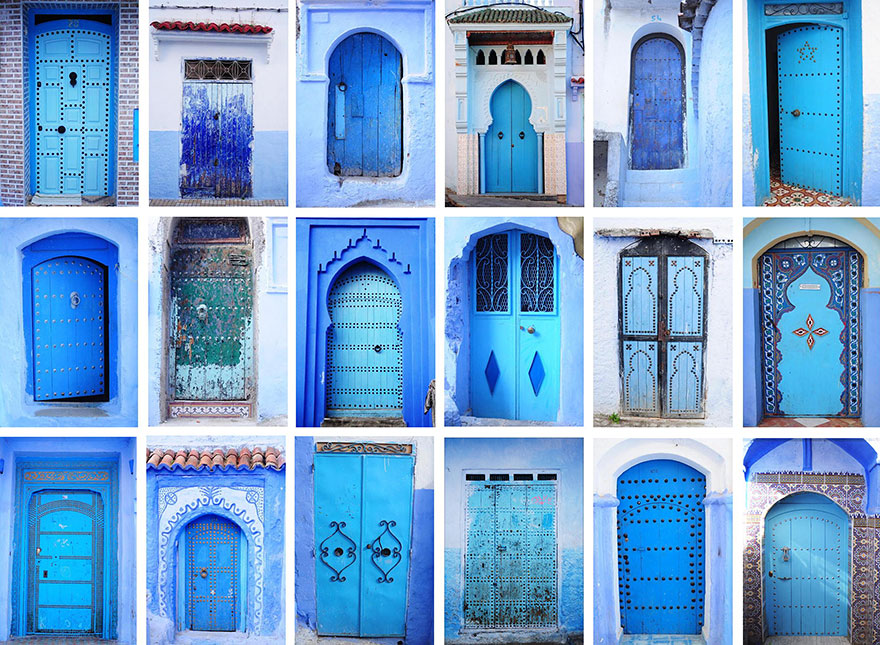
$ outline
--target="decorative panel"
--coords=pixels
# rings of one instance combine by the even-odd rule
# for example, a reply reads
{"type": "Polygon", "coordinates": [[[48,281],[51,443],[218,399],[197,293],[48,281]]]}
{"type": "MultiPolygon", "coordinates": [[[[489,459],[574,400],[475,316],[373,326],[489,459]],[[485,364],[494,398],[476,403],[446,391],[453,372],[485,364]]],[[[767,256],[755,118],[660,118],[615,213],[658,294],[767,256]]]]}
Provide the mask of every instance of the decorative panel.
{"type": "Polygon", "coordinates": [[[700,413],[703,407],[702,395],[703,367],[703,342],[694,342],[682,341],[669,343],[667,347],[666,386],[666,412],[669,416],[680,415],[692,415],[700,413]]]}
{"type": "Polygon", "coordinates": [[[703,332],[704,306],[704,277],[705,273],[704,258],[697,256],[675,256],[667,258],[667,323],[670,334],[678,336],[701,336],[703,332]]]}
{"type": "Polygon", "coordinates": [[[648,256],[642,257],[628,256],[622,259],[621,282],[621,290],[623,333],[630,335],[651,335],[657,332],[658,271],[658,258],[648,256]]]}
{"type": "Polygon", "coordinates": [[[189,80],[236,81],[252,81],[252,60],[221,60],[187,59],[184,63],[184,79],[189,80]]]}
{"type": "Polygon", "coordinates": [[[187,525],[185,532],[186,539],[185,572],[187,603],[187,628],[196,631],[235,631],[239,621],[240,568],[241,531],[231,520],[215,515],[205,515],[187,525]]]}
{"type": "Polygon", "coordinates": [[[623,393],[626,410],[631,412],[654,413],[659,413],[659,407],[657,381],[658,376],[657,341],[625,341],[623,347],[623,393]]]}
{"type": "Polygon", "coordinates": [[[800,3],[766,4],[764,8],[764,14],[767,16],[808,16],[832,14],[842,14],[844,11],[844,2],[802,2],[800,3]]]}
{"type": "Polygon", "coordinates": [[[508,300],[508,234],[493,234],[481,237],[477,242],[475,252],[475,304],[477,312],[507,312],[509,307],[508,300]]]}
{"type": "Polygon", "coordinates": [[[524,233],[520,235],[521,273],[520,296],[520,310],[524,312],[552,312],[555,308],[554,280],[555,266],[555,251],[552,243],[548,238],[534,234],[524,233]]]}

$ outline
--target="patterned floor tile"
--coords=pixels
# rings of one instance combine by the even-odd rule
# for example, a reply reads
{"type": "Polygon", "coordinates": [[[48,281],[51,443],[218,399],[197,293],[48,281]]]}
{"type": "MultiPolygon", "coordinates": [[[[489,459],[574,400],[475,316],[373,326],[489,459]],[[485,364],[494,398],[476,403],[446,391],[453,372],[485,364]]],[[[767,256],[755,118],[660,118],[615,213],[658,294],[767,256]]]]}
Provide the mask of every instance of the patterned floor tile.
{"type": "Polygon", "coordinates": [[[770,638],[764,642],[764,645],[850,645],[850,640],[845,637],[819,636],[788,636],[782,637],[776,636],[770,638]]]}
{"type": "Polygon", "coordinates": [[[823,207],[852,206],[851,202],[844,198],[805,188],[801,188],[784,184],[775,176],[771,181],[771,197],[766,200],[763,205],[768,206],[788,207],[803,206],[810,207],[814,206],[823,207]]]}
{"type": "Polygon", "coordinates": [[[802,419],[787,417],[766,417],[757,425],[760,427],[863,427],[862,419],[852,418],[827,418],[825,419],[813,417],[806,419],[802,419]]]}
{"type": "Polygon", "coordinates": [[[624,635],[620,641],[620,645],[705,645],[705,641],[702,636],[696,635],[691,636],[687,635],[624,635]]]}
{"type": "Polygon", "coordinates": [[[263,206],[274,207],[282,207],[286,206],[286,200],[266,200],[244,199],[230,199],[218,198],[216,199],[151,199],[148,205],[164,207],[167,206],[173,207],[184,206],[205,206],[209,207],[220,206],[257,207],[263,206]]]}

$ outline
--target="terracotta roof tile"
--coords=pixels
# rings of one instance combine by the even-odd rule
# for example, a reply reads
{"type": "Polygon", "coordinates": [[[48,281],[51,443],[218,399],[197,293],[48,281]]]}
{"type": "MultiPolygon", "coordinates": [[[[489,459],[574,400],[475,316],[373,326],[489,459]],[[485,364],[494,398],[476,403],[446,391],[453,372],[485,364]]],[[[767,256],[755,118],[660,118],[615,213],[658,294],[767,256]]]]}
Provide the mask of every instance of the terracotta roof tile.
{"type": "Polygon", "coordinates": [[[219,469],[224,471],[228,469],[240,470],[245,469],[252,470],[257,467],[281,470],[286,462],[279,448],[271,447],[265,448],[253,447],[255,448],[228,449],[216,448],[207,450],[191,449],[174,450],[170,449],[147,449],[147,467],[158,470],[193,469],[200,470],[205,468],[210,470],[219,469]]]}
{"type": "Polygon", "coordinates": [[[547,11],[543,9],[533,8],[514,9],[510,8],[484,8],[458,14],[448,19],[449,24],[474,23],[506,23],[529,24],[564,23],[573,20],[562,13],[547,11]]]}
{"type": "Polygon", "coordinates": [[[273,28],[268,26],[244,24],[214,23],[206,23],[202,22],[198,23],[177,21],[163,21],[165,22],[154,21],[150,25],[157,30],[170,31],[183,31],[206,32],[250,34],[266,34],[271,32],[273,28]]]}

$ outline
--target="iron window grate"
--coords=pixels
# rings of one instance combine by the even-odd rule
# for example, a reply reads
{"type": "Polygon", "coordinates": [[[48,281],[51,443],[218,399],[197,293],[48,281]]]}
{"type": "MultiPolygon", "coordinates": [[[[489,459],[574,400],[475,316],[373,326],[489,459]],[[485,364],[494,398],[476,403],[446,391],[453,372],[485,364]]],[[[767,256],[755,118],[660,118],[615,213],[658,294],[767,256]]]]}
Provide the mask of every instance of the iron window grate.
{"type": "Polygon", "coordinates": [[[186,80],[240,81],[252,81],[252,62],[248,60],[217,60],[189,59],[185,60],[184,73],[186,80]]]}

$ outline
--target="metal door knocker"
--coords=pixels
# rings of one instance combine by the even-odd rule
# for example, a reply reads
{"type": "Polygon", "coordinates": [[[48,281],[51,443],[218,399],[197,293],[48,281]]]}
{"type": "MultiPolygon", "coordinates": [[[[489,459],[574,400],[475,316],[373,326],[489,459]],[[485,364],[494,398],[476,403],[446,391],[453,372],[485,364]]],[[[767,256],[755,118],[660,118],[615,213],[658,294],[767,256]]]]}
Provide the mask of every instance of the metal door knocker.
{"type": "Polygon", "coordinates": [[[524,139],[524,135],[525,137],[524,131],[520,131],[519,136],[520,139],[524,139]]]}
{"type": "Polygon", "coordinates": [[[792,111],[792,115],[795,117],[799,117],[801,113],[800,110],[796,109],[792,111]]]}
{"type": "Polygon", "coordinates": [[[208,576],[208,569],[203,567],[200,572],[200,576],[203,578],[207,578],[208,576]]]}
{"type": "Polygon", "coordinates": [[[71,72],[69,75],[71,87],[75,87],[77,83],[77,76],[76,72],[71,72]]]}
{"type": "Polygon", "coordinates": [[[346,91],[347,87],[345,83],[344,82],[340,82],[337,86],[338,90],[343,92],[346,91]]]}
{"type": "Polygon", "coordinates": [[[343,555],[344,551],[341,547],[337,547],[334,551],[334,555],[337,557],[341,557],[343,555]]]}
{"type": "Polygon", "coordinates": [[[501,139],[503,139],[503,132],[499,132],[498,134],[498,138],[501,139]]]}
{"type": "Polygon", "coordinates": [[[382,348],[382,346],[380,345],[375,345],[373,348],[373,349],[376,353],[380,353],[382,348]]]}
{"type": "Polygon", "coordinates": [[[81,301],[79,294],[75,290],[70,295],[70,304],[72,309],[76,309],[81,301]]]}
{"type": "Polygon", "coordinates": [[[783,556],[783,562],[787,562],[790,561],[790,548],[788,547],[784,547],[782,548],[783,556]]]}
{"type": "Polygon", "coordinates": [[[197,316],[200,321],[205,321],[207,317],[208,309],[207,305],[201,303],[197,308],[197,316]]]}
{"type": "Polygon", "coordinates": [[[64,134],[66,131],[66,127],[62,125],[57,128],[57,132],[60,134],[64,134]]]}

